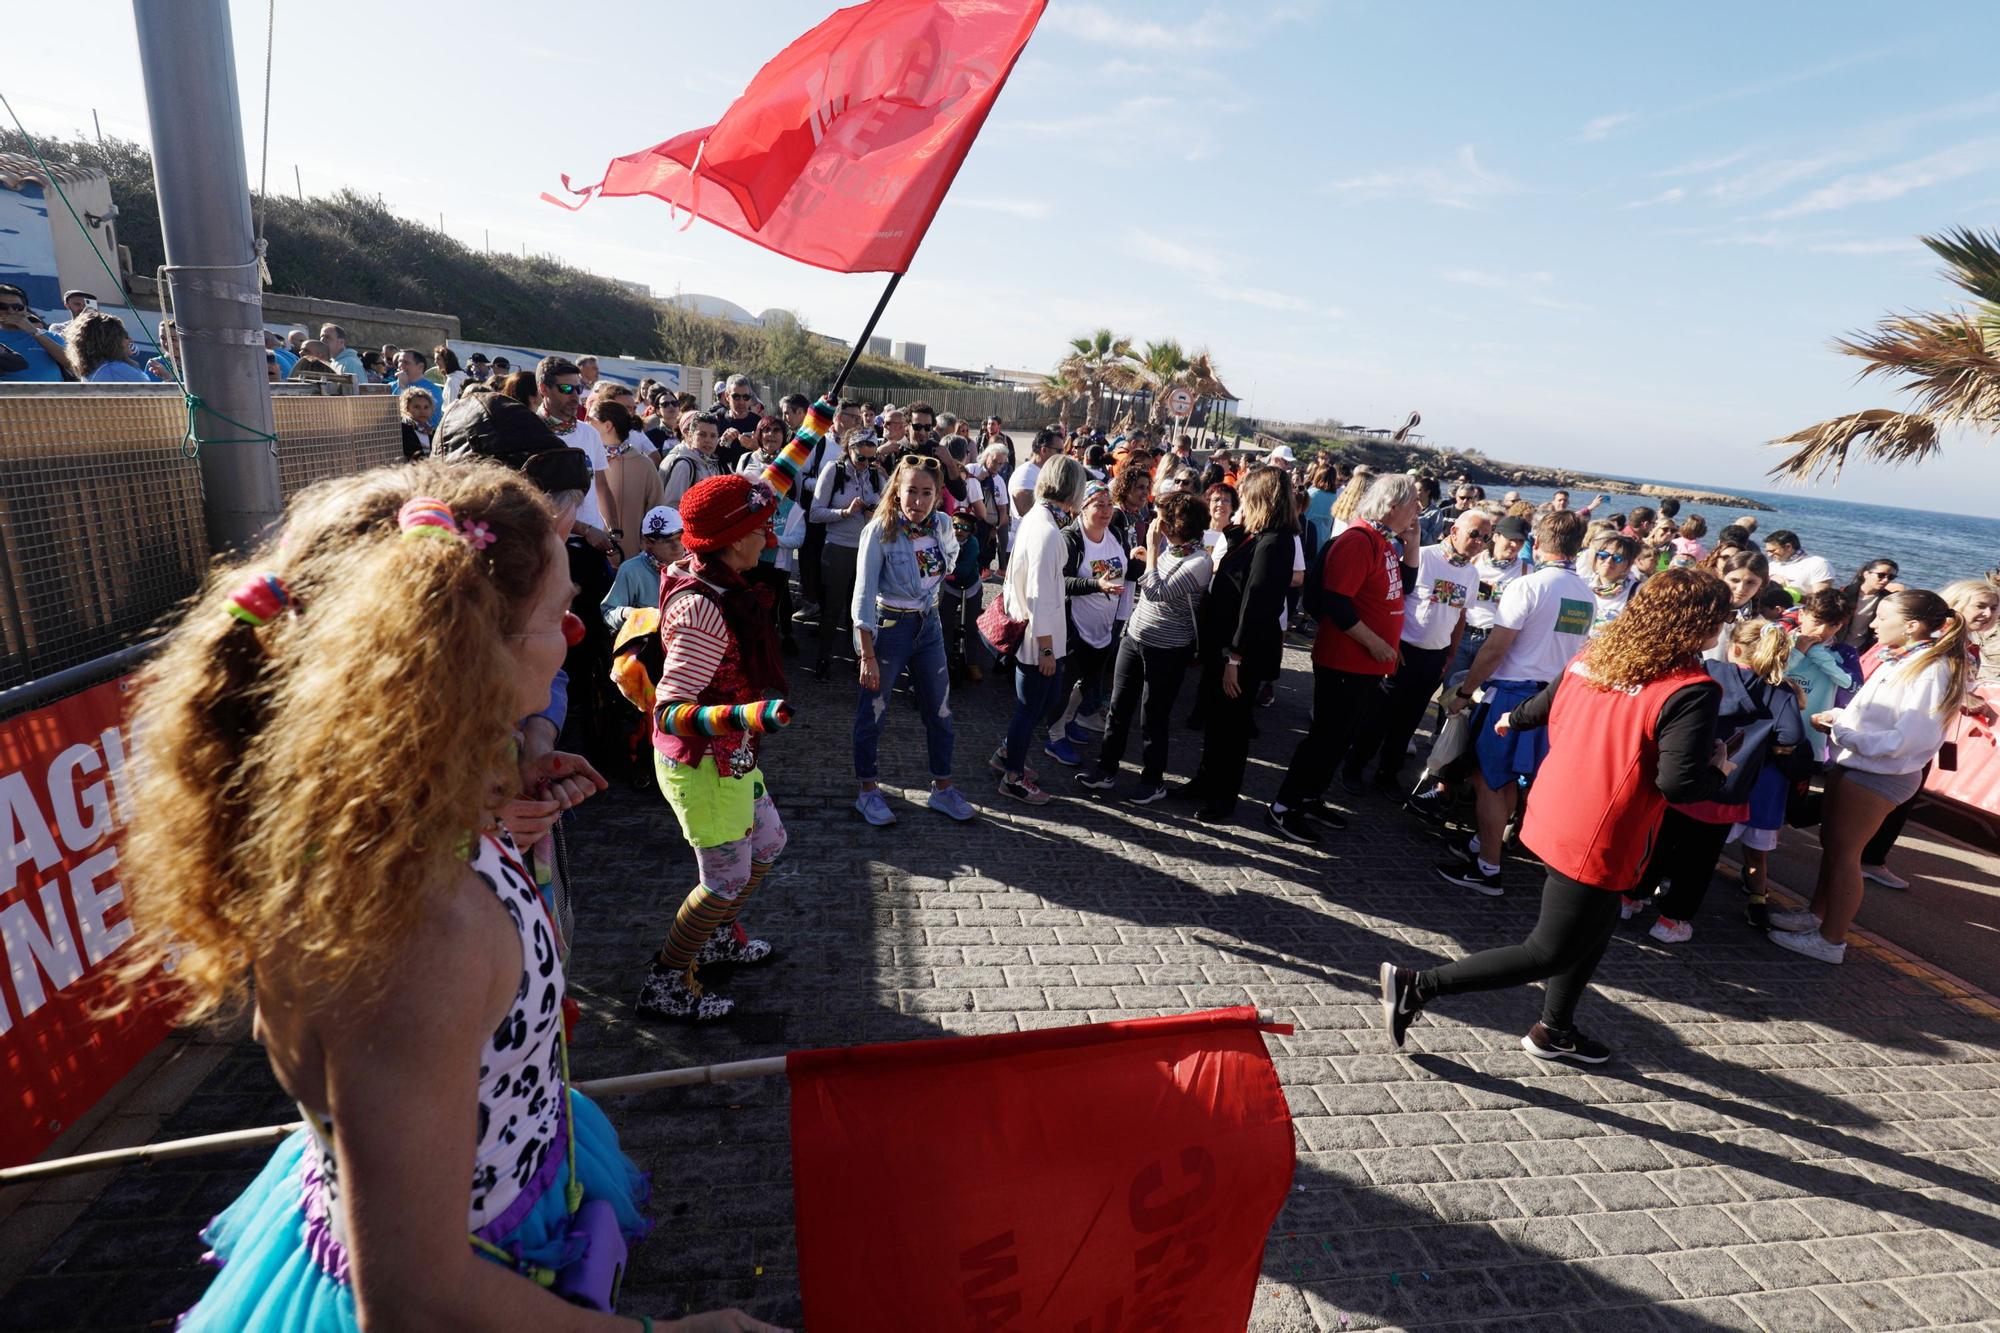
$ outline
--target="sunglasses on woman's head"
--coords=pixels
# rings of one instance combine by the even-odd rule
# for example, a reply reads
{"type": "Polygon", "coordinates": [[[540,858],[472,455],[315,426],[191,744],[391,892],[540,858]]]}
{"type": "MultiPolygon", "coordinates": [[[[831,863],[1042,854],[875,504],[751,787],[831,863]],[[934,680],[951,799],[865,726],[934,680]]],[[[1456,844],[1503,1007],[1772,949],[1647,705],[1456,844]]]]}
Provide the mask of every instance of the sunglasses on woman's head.
{"type": "Polygon", "coordinates": [[[901,466],[933,472],[941,472],[941,463],[935,458],[922,455],[907,455],[902,459],[901,466]]]}

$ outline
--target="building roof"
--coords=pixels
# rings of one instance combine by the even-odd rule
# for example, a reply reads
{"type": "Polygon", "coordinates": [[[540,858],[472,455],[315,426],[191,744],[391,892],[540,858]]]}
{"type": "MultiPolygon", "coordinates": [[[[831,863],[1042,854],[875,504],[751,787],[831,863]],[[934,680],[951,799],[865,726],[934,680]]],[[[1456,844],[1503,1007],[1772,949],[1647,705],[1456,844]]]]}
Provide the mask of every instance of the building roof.
{"type": "Polygon", "coordinates": [[[55,180],[65,184],[108,180],[106,173],[100,168],[52,164],[51,172],[44,172],[38,162],[29,155],[0,152],[0,186],[10,189],[18,189],[25,184],[48,186],[51,174],[55,180]]]}

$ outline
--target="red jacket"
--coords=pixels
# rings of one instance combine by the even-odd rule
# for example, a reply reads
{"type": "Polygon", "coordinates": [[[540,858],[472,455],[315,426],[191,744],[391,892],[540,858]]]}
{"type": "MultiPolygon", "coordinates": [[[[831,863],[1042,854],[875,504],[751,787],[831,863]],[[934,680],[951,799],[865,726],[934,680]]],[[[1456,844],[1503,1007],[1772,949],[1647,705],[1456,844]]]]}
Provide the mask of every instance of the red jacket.
{"type": "Polygon", "coordinates": [[[1589,685],[1578,661],[1568,667],[1569,680],[1555,693],[1548,723],[1548,753],[1535,776],[1521,830],[1521,841],[1553,870],[1576,881],[1610,891],[1629,891],[1637,882],[1651,852],[1668,798],[1660,791],[1658,729],[1662,708],[1673,694],[1692,684],[1713,682],[1700,667],[1682,668],[1630,691],[1602,689],[1589,685]]]}

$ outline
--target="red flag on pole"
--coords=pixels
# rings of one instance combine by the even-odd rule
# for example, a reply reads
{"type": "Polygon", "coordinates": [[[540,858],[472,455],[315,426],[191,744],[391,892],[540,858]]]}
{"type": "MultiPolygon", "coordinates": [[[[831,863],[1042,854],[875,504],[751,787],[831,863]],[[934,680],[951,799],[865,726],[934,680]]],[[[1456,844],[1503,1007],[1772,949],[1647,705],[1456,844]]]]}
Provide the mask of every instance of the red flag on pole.
{"type": "Polygon", "coordinates": [[[1133,1329],[1239,1330],[1247,1325],[1266,1236],[1289,1191],[1294,1161],[1293,1129],[1254,1008],[1097,1025],[795,1053],[789,1059],[796,1228],[805,1326],[813,1330],[1054,1330],[1099,1333],[1133,1329]]]}
{"type": "Polygon", "coordinates": [[[793,259],[830,270],[904,272],[1001,88],[1045,8],[1046,0],[873,0],[836,12],[765,65],[718,123],[611,162],[603,182],[577,193],[613,196],[651,195],[793,259]]]}

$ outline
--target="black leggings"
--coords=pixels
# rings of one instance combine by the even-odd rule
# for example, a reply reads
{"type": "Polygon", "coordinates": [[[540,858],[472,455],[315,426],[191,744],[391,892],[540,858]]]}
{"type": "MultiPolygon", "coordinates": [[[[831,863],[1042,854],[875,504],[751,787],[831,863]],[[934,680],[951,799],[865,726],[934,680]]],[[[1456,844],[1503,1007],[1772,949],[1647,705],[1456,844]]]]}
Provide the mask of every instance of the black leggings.
{"type": "Polygon", "coordinates": [[[1665,813],[1641,887],[1670,885],[1654,900],[1660,916],[1675,921],[1688,922],[1697,914],[1712,880],[1733,824],[1703,822],[1670,807],[1665,813]]]}
{"type": "Polygon", "coordinates": [[[1421,1000],[1470,991],[1501,989],[1547,978],[1542,1024],[1552,1031],[1566,1034],[1572,1029],[1574,1012],[1620,919],[1620,894],[1580,883],[1551,870],[1544,884],[1539,920],[1525,942],[1489,950],[1419,974],[1416,991],[1421,1000]]]}

